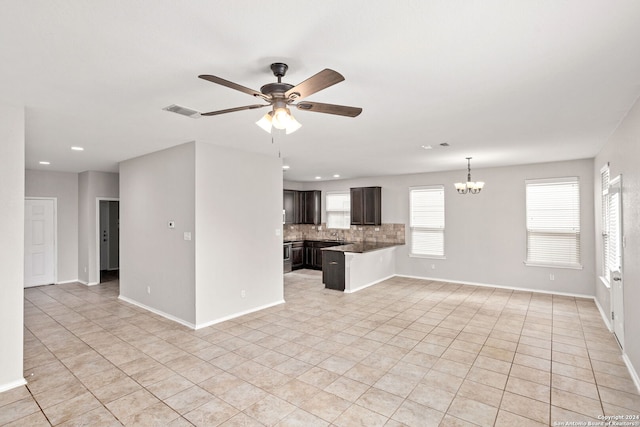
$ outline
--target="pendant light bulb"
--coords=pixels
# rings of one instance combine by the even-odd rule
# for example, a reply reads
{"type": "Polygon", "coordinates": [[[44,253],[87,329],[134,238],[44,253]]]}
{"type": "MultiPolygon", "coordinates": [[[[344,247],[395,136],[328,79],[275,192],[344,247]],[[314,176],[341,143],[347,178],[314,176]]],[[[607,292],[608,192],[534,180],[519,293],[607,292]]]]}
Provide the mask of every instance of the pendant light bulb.
{"type": "Polygon", "coordinates": [[[290,113],[287,108],[276,108],[273,114],[272,124],[274,128],[281,129],[286,129],[289,124],[290,124],[291,120],[290,113]]]}
{"type": "Polygon", "coordinates": [[[268,112],[270,113],[265,114],[260,120],[256,122],[256,126],[257,125],[261,128],[268,133],[271,133],[272,123],[272,118],[273,112],[268,112]]]}

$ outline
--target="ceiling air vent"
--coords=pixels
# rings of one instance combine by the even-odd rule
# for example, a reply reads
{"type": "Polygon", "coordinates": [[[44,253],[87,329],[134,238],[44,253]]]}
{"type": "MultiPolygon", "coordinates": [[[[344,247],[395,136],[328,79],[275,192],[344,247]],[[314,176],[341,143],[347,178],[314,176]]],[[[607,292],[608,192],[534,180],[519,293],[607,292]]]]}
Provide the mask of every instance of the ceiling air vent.
{"type": "Polygon", "coordinates": [[[200,118],[201,116],[200,112],[197,111],[186,107],[174,104],[163,108],[163,110],[175,113],[186,116],[192,118],[200,118]]]}

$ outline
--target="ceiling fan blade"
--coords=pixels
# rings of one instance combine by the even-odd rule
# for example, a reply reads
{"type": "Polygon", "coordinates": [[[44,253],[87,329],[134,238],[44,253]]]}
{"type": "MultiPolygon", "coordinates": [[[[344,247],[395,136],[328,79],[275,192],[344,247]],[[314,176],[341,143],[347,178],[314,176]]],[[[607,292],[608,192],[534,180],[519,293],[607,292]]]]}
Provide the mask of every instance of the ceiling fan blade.
{"type": "Polygon", "coordinates": [[[240,111],[245,110],[256,109],[265,107],[270,106],[267,104],[253,104],[255,105],[250,105],[222,110],[214,111],[213,112],[201,113],[201,116],[211,116],[240,111]]]}
{"type": "Polygon", "coordinates": [[[357,107],[353,107],[338,105],[313,102],[301,102],[295,105],[300,110],[338,115],[352,117],[356,117],[362,112],[362,108],[357,107]]]}
{"type": "Polygon", "coordinates": [[[229,88],[234,89],[247,94],[265,99],[269,99],[265,95],[260,92],[254,90],[238,84],[229,81],[216,76],[210,75],[199,75],[198,77],[207,81],[225,86],[229,88]]]}
{"type": "Polygon", "coordinates": [[[295,94],[294,99],[300,99],[305,98],[319,91],[341,82],[346,79],[339,73],[330,69],[325,69],[285,92],[285,97],[288,98],[295,94]]]}

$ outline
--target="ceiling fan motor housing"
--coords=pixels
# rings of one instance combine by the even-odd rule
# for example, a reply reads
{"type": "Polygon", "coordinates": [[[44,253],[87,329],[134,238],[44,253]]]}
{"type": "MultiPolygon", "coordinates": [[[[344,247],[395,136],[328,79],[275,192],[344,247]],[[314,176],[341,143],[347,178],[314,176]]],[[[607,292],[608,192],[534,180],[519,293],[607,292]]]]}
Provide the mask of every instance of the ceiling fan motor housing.
{"type": "Polygon", "coordinates": [[[276,97],[279,95],[284,98],[284,93],[294,87],[293,85],[285,83],[269,83],[262,86],[260,90],[264,95],[270,95],[276,97]]]}

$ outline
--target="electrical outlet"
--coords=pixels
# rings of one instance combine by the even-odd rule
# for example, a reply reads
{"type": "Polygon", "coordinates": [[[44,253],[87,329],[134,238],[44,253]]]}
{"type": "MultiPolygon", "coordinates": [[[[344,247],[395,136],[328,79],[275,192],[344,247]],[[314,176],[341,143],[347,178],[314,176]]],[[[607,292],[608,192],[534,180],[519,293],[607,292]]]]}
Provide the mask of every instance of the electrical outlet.
{"type": "Polygon", "coordinates": [[[147,294],[150,294],[151,292],[151,287],[149,286],[147,286],[147,294]]]}
{"type": "Polygon", "coordinates": [[[246,292],[243,288],[243,290],[241,290],[241,298],[245,298],[246,296],[246,292]]]}
{"type": "Polygon", "coordinates": [[[555,279],[555,275],[554,274],[550,274],[549,276],[549,280],[552,281],[556,280],[555,279]]]}
{"type": "Polygon", "coordinates": [[[432,264],[431,267],[432,270],[435,270],[436,267],[435,264],[432,264]]]}
{"type": "Polygon", "coordinates": [[[191,232],[184,232],[184,240],[188,241],[192,240],[191,232]]]}
{"type": "Polygon", "coordinates": [[[87,268],[85,265],[84,269],[84,273],[87,273],[87,268]]]}

